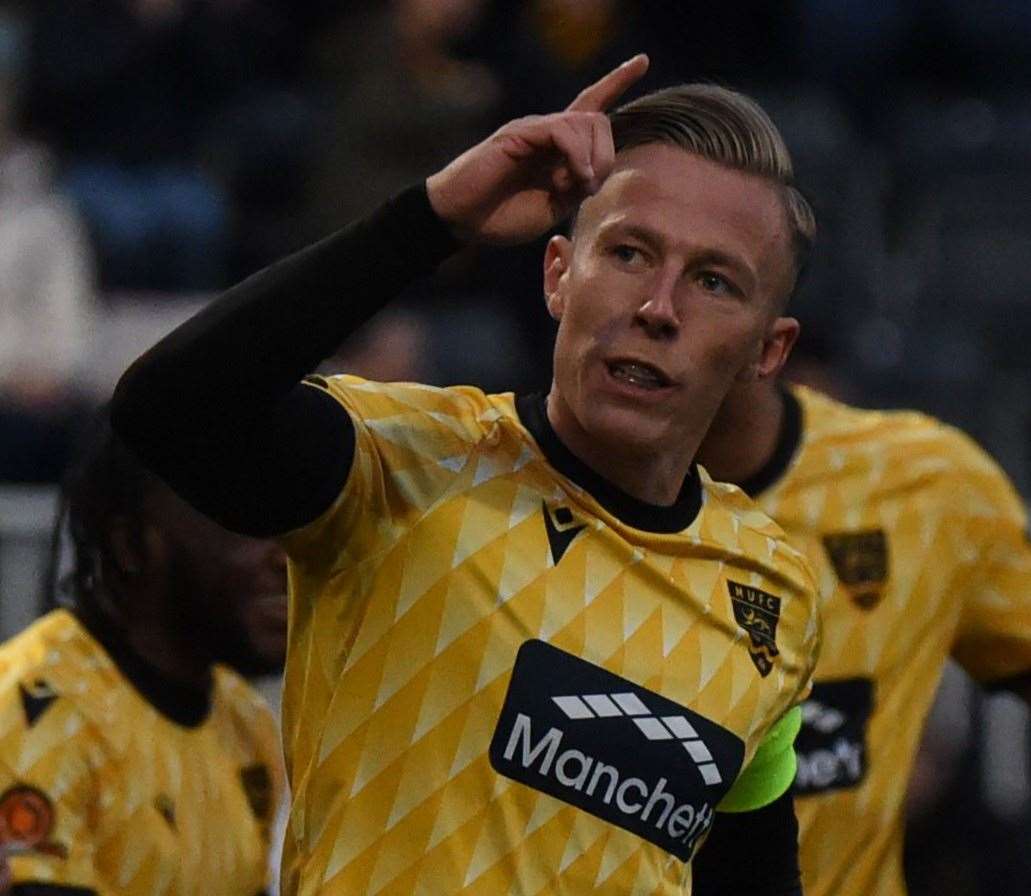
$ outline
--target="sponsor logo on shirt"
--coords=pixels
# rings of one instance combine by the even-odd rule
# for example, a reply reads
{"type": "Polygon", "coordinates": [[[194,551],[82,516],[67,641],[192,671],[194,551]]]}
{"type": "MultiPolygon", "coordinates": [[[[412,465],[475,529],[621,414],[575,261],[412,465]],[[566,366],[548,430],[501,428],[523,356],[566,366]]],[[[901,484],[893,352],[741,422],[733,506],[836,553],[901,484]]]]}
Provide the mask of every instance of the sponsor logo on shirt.
{"type": "Polygon", "coordinates": [[[845,680],[815,683],[810,698],[802,705],[802,727],[795,743],[798,766],[794,786],[794,794],[803,796],[856,787],[863,781],[867,768],[866,730],[873,707],[873,683],[870,679],[856,678],[845,680]]]}
{"type": "Polygon", "coordinates": [[[586,528],[585,524],[577,521],[568,507],[550,507],[544,503],[542,510],[546,534],[548,539],[552,560],[552,566],[557,565],[577,535],[586,528]]]}
{"type": "Polygon", "coordinates": [[[738,775],[745,746],[733,733],[693,711],[606,670],[536,639],[520,647],[504,705],[490,747],[490,763],[498,773],[566,802],[657,845],[686,862],[690,860],[697,843],[711,826],[716,805],[738,775]]]}
{"type": "Polygon", "coordinates": [[[59,695],[48,682],[42,679],[36,679],[32,681],[26,681],[19,684],[19,692],[27,723],[30,728],[34,726],[39,719],[57,699],[59,695]]]}
{"type": "Polygon", "coordinates": [[[823,544],[838,578],[855,604],[861,609],[871,610],[880,602],[888,575],[889,561],[889,550],[885,532],[880,529],[855,532],[831,533],[823,536],[823,544]]]}
{"type": "Polygon", "coordinates": [[[776,644],[776,631],[780,616],[781,599],[755,587],[728,580],[727,584],[736,621],[749,635],[749,654],[760,675],[766,677],[772,670],[775,659],[780,654],[776,644]]]}

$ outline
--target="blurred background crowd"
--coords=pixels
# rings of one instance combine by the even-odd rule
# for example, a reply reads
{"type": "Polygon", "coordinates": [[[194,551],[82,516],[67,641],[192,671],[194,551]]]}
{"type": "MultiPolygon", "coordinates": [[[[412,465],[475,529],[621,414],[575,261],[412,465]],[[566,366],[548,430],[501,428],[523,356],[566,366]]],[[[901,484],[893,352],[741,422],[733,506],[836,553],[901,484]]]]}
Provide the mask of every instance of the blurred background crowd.
{"type": "MultiPolygon", "coordinates": [[[[1027,496],[1031,489],[1031,9],[1026,0],[736,0],[720,4],[637,0],[26,0],[0,3],[0,635],[8,635],[42,606],[41,560],[48,538],[49,486],[59,478],[79,419],[107,394],[125,363],[216,291],[345,222],[430,172],[512,116],[559,109],[588,82],[636,51],[648,51],[653,65],[642,90],[684,80],[713,79],[757,96],[783,130],[794,155],[800,185],[818,210],[820,240],[794,305],[806,331],[793,373],[862,405],[919,407],[962,426],[991,450],[1027,496]]],[[[1031,892],[1031,739],[1026,712],[1003,697],[984,700],[951,675],[928,732],[912,800],[909,869],[914,893],[1002,894],[1031,892]]],[[[540,297],[541,242],[512,251],[466,250],[342,347],[330,365],[376,378],[475,383],[489,389],[541,389],[550,381],[551,324],[540,297]]]]}

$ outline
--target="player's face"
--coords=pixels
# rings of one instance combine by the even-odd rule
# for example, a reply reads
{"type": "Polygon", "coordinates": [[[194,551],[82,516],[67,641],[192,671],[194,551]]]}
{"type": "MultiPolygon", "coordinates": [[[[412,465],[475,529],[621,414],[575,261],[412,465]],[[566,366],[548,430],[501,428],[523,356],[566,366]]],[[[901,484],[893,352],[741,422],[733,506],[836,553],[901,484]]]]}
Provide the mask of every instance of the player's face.
{"type": "Polygon", "coordinates": [[[788,222],[775,186],[667,145],[650,144],[622,152],[602,189],[582,206],[572,241],[556,236],[549,245],[545,261],[545,288],[549,310],[560,323],[555,350],[553,395],[548,409],[560,437],[569,427],[616,452],[684,453],[685,445],[696,444],[732,384],[769,373],[781,363],[783,319],[777,319],[777,300],[792,284],[788,222]]]}
{"type": "Polygon", "coordinates": [[[161,502],[160,526],[165,546],[166,605],[170,613],[169,625],[180,629],[186,623],[193,646],[215,661],[224,662],[246,675],[271,672],[281,668],[286,651],[287,587],[285,555],[275,542],[242,536],[228,531],[199,514],[173,496],[161,502]]]}

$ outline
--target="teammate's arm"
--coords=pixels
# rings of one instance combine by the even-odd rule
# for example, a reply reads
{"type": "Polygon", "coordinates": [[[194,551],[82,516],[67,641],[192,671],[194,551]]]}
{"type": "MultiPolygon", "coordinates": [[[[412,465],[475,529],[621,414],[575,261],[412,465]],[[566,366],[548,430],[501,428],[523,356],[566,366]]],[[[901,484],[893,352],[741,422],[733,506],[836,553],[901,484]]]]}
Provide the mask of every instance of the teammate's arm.
{"type": "Polygon", "coordinates": [[[717,808],[712,830],[692,864],[692,893],[699,896],[802,896],[798,858],[798,828],[790,787],[796,771],[796,758],[793,745],[801,725],[801,709],[796,706],[781,718],[767,734],[752,760],[717,808]]]}
{"type": "Polygon", "coordinates": [[[1031,704],[1031,530],[1026,506],[1007,476],[979,447],[968,443],[967,450],[976,452],[953,493],[959,508],[956,513],[954,529],[963,539],[969,559],[955,585],[955,595],[961,602],[963,610],[951,655],[975,679],[990,691],[1009,690],[1031,704]]]}
{"type": "Polygon", "coordinates": [[[602,183],[615,162],[611,131],[604,110],[647,70],[647,58],[639,55],[583,91],[565,112],[514,120],[429,178],[424,188],[412,188],[371,216],[251,277],[229,291],[138,359],[120,380],[112,405],[112,423],[117,433],[183,497],[230,529],[261,536],[280,534],[309,522],[330,506],[347,480],[354,448],[354,428],[346,411],[328,394],[300,383],[340,342],[418,276],[428,273],[463,241],[517,242],[545,232],[602,183]]]}

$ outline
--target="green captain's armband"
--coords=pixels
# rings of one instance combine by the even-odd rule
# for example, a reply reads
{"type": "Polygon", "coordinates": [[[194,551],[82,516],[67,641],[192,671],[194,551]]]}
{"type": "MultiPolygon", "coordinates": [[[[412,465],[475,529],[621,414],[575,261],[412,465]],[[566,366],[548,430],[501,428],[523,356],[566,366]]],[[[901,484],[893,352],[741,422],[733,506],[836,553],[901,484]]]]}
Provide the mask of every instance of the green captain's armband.
{"type": "Polygon", "coordinates": [[[768,805],[785,793],[794,779],[797,765],[793,744],[801,726],[801,706],[796,706],[787,712],[769,731],[749,764],[738,777],[731,789],[717,807],[717,811],[731,813],[752,811],[768,805]]]}

